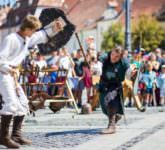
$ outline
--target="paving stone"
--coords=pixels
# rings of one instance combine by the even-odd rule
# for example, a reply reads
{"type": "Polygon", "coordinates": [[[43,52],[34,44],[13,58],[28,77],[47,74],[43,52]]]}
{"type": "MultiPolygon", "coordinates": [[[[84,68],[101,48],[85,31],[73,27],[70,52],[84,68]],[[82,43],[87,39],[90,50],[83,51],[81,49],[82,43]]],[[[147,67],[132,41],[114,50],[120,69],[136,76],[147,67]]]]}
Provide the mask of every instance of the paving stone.
{"type": "MultiPolygon", "coordinates": [[[[24,146],[20,149],[25,150],[41,149],[45,150],[49,149],[66,150],[88,150],[90,146],[97,145],[94,150],[102,150],[100,149],[109,150],[124,150],[131,149],[136,150],[136,145],[144,141],[148,138],[154,135],[165,128],[165,117],[161,118],[164,114],[165,116],[165,112],[159,112],[159,108],[149,108],[145,113],[141,113],[136,110],[136,108],[126,108],[126,115],[127,127],[125,124],[124,119],[120,121],[118,125],[117,124],[118,129],[118,133],[115,135],[109,137],[105,137],[99,134],[100,130],[106,127],[108,123],[107,117],[103,115],[100,108],[92,114],[90,115],[76,115],[72,109],[64,109],[58,113],[54,114],[47,108],[36,112],[36,117],[28,116],[27,115],[26,120],[24,123],[24,135],[33,141],[33,144],[30,146],[24,146]],[[127,136],[122,142],[121,137],[127,136]],[[150,119],[148,122],[147,118],[155,118],[154,120],[150,119]],[[128,138],[128,134],[129,135],[133,135],[128,138]],[[151,124],[152,126],[147,125],[151,124]]],[[[0,149],[5,148],[2,146],[0,146],[0,149]]],[[[164,150],[163,148],[158,150],[164,150]]]]}

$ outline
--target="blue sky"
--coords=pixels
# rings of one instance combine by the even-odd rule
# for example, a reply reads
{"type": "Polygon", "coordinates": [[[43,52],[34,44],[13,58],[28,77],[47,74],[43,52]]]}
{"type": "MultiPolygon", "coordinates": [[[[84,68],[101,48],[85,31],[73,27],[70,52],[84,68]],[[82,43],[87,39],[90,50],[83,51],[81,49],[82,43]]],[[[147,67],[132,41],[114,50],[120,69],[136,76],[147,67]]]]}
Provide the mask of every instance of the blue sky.
{"type": "Polygon", "coordinates": [[[13,4],[16,3],[16,0],[0,0],[0,4],[1,6],[6,4],[9,3],[10,3],[11,6],[15,5],[13,4]]]}

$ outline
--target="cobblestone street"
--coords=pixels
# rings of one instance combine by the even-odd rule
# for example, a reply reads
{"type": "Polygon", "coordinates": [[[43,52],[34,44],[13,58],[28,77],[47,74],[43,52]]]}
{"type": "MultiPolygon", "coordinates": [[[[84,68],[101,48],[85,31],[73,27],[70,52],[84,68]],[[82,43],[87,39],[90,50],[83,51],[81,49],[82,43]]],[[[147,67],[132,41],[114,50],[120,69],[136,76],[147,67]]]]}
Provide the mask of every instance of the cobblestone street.
{"type": "MultiPolygon", "coordinates": [[[[74,113],[74,110],[65,108],[57,114],[53,114],[49,109],[45,109],[37,111],[35,117],[28,116],[24,124],[24,135],[29,138],[33,140],[33,144],[30,146],[25,146],[21,148],[22,150],[43,149],[75,150],[88,150],[89,148],[92,150],[102,150],[100,149],[109,150],[139,150],[143,149],[148,150],[155,150],[153,149],[163,150],[165,149],[165,145],[162,137],[165,133],[165,117],[164,119],[165,112],[160,112],[159,109],[161,108],[150,108],[144,113],[140,113],[134,108],[126,108],[126,121],[122,120],[119,123],[117,127],[118,132],[113,135],[103,135],[99,134],[100,130],[106,127],[108,122],[106,117],[102,113],[100,109],[89,115],[78,115],[74,113]]],[[[5,149],[2,145],[0,149],[5,149]]]]}
{"type": "Polygon", "coordinates": [[[20,149],[21,150],[165,150],[165,0],[0,0],[0,150],[20,149]]]}

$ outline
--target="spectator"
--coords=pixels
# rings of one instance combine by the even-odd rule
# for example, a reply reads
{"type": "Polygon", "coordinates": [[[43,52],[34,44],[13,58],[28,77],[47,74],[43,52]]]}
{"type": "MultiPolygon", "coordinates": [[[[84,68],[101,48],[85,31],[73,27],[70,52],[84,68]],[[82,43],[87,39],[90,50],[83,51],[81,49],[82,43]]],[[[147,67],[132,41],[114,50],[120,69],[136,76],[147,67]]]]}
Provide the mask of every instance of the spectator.
{"type": "MultiPolygon", "coordinates": [[[[34,70],[32,69],[29,75],[28,76],[28,83],[37,83],[37,81],[38,79],[36,74],[34,70]]],[[[37,90],[37,86],[36,85],[32,85],[27,88],[28,93],[27,91],[28,96],[31,95],[33,95],[37,90]]]]}
{"type": "Polygon", "coordinates": [[[66,48],[62,48],[61,50],[60,48],[59,55],[59,61],[58,59],[57,65],[60,69],[64,69],[68,70],[68,77],[72,77],[72,65],[70,61],[70,57],[69,59],[68,53],[66,48]]]}
{"type": "MultiPolygon", "coordinates": [[[[43,56],[39,53],[38,52],[37,57],[34,63],[35,63],[38,68],[39,66],[39,70],[41,71],[42,69],[47,67],[47,63],[44,57],[45,56],[43,56]]],[[[39,73],[39,81],[44,80],[42,79],[44,76],[44,72],[40,72],[39,73]]]]}
{"type": "Polygon", "coordinates": [[[156,72],[160,71],[159,70],[160,63],[157,61],[156,56],[154,53],[150,53],[149,60],[153,67],[153,70],[156,72]]]}
{"type": "Polygon", "coordinates": [[[86,40],[87,46],[87,50],[90,54],[92,57],[96,57],[97,56],[96,45],[95,40],[93,36],[89,36],[86,40]]]}
{"type": "Polygon", "coordinates": [[[92,73],[92,75],[96,75],[101,76],[102,74],[102,64],[97,58],[93,57],[91,59],[90,65],[90,69],[92,73]]]}
{"type": "Polygon", "coordinates": [[[165,49],[162,53],[163,65],[165,64],[165,49]]]}
{"type": "Polygon", "coordinates": [[[144,48],[140,48],[140,53],[139,51],[140,55],[140,56],[143,62],[147,62],[149,58],[149,56],[145,49],[144,48]]]}
{"type": "Polygon", "coordinates": [[[90,71],[89,66],[87,62],[85,62],[82,64],[83,72],[83,77],[82,77],[86,91],[87,91],[87,98],[86,102],[84,101],[82,102],[82,106],[83,105],[89,102],[91,92],[92,82],[92,76],[90,71]]]}
{"type": "Polygon", "coordinates": [[[76,75],[79,79],[78,84],[77,91],[75,92],[76,94],[75,96],[78,101],[78,105],[80,108],[81,104],[82,92],[84,88],[84,83],[82,79],[83,73],[82,64],[84,61],[83,54],[82,56],[82,52],[79,48],[79,50],[77,50],[77,53],[76,58],[73,59],[75,65],[74,68],[76,75]]]}
{"type": "Polygon", "coordinates": [[[165,65],[162,65],[161,69],[161,73],[158,78],[158,80],[160,91],[160,100],[161,98],[160,104],[162,107],[165,103],[165,65]]]}
{"type": "Polygon", "coordinates": [[[31,67],[33,66],[31,66],[34,62],[36,59],[37,54],[36,56],[37,52],[38,51],[34,48],[31,48],[30,50],[29,48],[30,54],[31,55],[28,55],[22,63],[22,65],[23,69],[27,70],[31,70],[31,67]]]}
{"type": "Polygon", "coordinates": [[[135,50],[133,53],[133,59],[131,64],[133,64],[137,67],[135,68],[140,68],[140,55],[138,50],[135,50]]]}
{"type": "Polygon", "coordinates": [[[51,83],[52,78],[51,74],[53,73],[46,72],[45,71],[44,76],[41,81],[41,83],[45,83],[42,85],[41,86],[39,90],[43,92],[44,91],[45,92],[49,92],[49,87],[48,83],[51,83]]]}
{"type": "Polygon", "coordinates": [[[47,61],[47,65],[52,68],[53,66],[53,68],[57,68],[57,63],[59,58],[58,51],[53,51],[51,56],[47,61]]]}
{"type": "Polygon", "coordinates": [[[37,57],[35,62],[36,64],[39,68],[41,70],[46,67],[47,67],[47,63],[44,57],[44,56],[39,53],[38,52],[37,57]]]}
{"type": "MultiPolygon", "coordinates": [[[[59,59],[57,63],[57,64],[59,68],[60,69],[64,69],[68,71],[67,76],[68,78],[72,78],[72,65],[69,54],[68,53],[66,48],[61,48],[59,52],[59,59]]],[[[72,84],[71,83],[73,82],[69,81],[69,85],[70,85],[72,89],[72,84]]],[[[62,91],[63,89],[63,87],[59,87],[59,90],[62,91]]]]}
{"type": "Polygon", "coordinates": [[[129,56],[130,58],[128,50],[123,50],[123,58],[127,60],[129,63],[130,61],[129,56]]]}
{"type": "Polygon", "coordinates": [[[156,48],[158,49],[155,49],[156,60],[158,61],[160,65],[159,66],[159,73],[161,71],[161,67],[164,63],[165,65],[165,58],[162,57],[163,52],[160,48],[156,48]]]}
{"type": "Polygon", "coordinates": [[[75,60],[77,56],[77,51],[73,51],[71,54],[71,56],[74,62],[74,58],[75,60]]]}
{"type": "Polygon", "coordinates": [[[160,48],[156,48],[155,51],[156,59],[160,64],[162,60],[162,59],[161,55],[162,51],[160,48]]]}
{"type": "Polygon", "coordinates": [[[92,57],[90,53],[90,52],[86,54],[86,60],[89,64],[90,62],[92,57]]]}
{"type": "Polygon", "coordinates": [[[37,77],[35,73],[36,72],[32,70],[29,75],[28,78],[28,83],[37,83],[37,77]]]}
{"type": "Polygon", "coordinates": [[[82,68],[82,63],[84,60],[81,50],[80,49],[77,51],[77,55],[76,56],[73,60],[75,64],[74,70],[75,69],[76,76],[81,77],[83,73],[82,68]]]}
{"type": "Polygon", "coordinates": [[[153,98],[152,96],[153,90],[153,84],[155,84],[156,80],[156,74],[153,70],[153,66],[152,63],[148,62],[146,70],[147,71],[143,73],[141,77],[140,82],[145,84],[145,100],[144,105],[147,106],[152,106],[152,102],[153,98]]]}

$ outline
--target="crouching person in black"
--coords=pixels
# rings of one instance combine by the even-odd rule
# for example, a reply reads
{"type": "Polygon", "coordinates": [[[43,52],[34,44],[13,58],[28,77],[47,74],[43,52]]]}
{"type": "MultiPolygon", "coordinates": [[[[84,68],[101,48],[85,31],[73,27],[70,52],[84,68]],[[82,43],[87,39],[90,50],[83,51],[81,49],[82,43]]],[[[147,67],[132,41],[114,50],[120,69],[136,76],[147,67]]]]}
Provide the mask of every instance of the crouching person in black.
{"type": "Polygon", "coordinates": [[[129,65],[127,60],[122,57],[123,50],[120,47],[113,49],[108,55],[106,59],[104,59],[103,66],[103,72],[101,78],[99,87],[100,91],[100,102],[102,109],[103,113],[108,117],[109,121],[108,128],[105,129],[100,132],[103,134],[112,134],[116,132],[116,124],[118,120],[120,120],[122,115],[124,114],[122,96],[122,82],[125,78],[125,76],[126,74],[128,78],[136,72],[135,68],[131,68],[129,65]]]}

